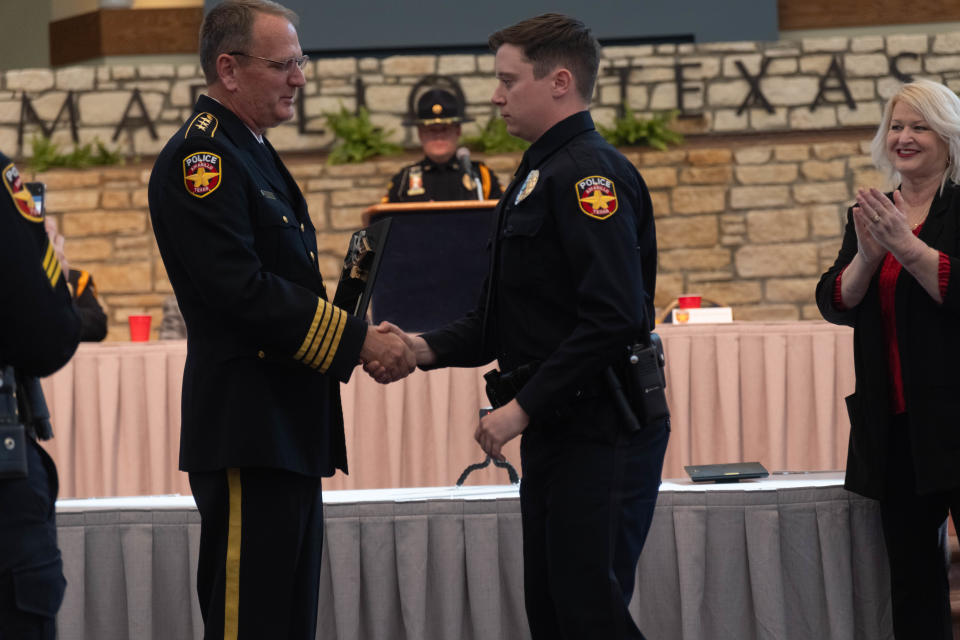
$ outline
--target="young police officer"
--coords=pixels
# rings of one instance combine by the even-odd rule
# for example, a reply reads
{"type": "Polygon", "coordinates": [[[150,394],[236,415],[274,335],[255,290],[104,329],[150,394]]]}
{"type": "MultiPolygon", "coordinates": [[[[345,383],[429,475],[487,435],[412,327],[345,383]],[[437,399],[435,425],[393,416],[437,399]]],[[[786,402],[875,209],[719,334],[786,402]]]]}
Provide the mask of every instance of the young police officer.
{"type": "Polygon", "coordinates": [[[58,483],[54,462],[36,441],[51,437],[44,401],[36,376],[48,376],[69,361],[79,342],[80,326],[59,260],[44,228],[43,214],[38,211],[14,164],[0,152],[0,175],[4,188],[0,190],[0,639],[53,640],[55,636],[55,617],[62,600],[66,583],[56,539],[54,512],[58,483]]]}
{"type": "Polygon", "coordinates": [[[485,452],[499,458],[503,444],[520,434],[523,477],[520,491],[523,526],[526,613],[534,640],[643,638],[628,612],[638,558],[652,519],[669,429],[669,420],[640,418],[640,427],[617,407],[620,398],[606,372],[613,366],[624,387],[630,388],[623,373],[626,345],[647,340],[652,325],[657,247],[649,192],[635,167],[597,134],[587,109],[598,71],[599,45],[581,21],[549,13],[504,29],[490,36],[498,85],[492,97],[510,133],[532,143],[498,206],[498,220],[487,284],[475,312],[448,326],[413,340],[421,367],[479,366],[495,360],[519,390],[513,399],[481,420],[475,436],[485,452]]]}

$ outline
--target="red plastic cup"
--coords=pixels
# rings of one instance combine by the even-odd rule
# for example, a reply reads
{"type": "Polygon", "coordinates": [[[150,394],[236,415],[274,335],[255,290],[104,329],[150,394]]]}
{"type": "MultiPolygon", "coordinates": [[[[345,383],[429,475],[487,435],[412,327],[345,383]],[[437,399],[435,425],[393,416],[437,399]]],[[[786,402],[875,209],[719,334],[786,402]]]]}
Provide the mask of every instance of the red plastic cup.
{"type": "Polygon", "coordinates": [[[699,308],[701,305],[701,296],[689,294],[678,296],[678,307],[682,309],[699,308]]]}
{"type": "Polygon", "coordinates": [[[142,342],[149,341],[150,335],[151,315],[130,315],[128,318],[130,334],[130,340],[136,342],[142,342]]]}

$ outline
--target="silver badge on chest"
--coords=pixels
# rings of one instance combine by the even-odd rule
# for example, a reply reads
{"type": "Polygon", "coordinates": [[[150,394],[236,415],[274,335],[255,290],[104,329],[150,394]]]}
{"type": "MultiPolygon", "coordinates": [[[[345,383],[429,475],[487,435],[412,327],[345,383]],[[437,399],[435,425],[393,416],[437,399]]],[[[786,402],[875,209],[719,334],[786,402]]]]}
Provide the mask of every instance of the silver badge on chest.
{"type": "Polygon", "coordinates": [[[515,198],[515,205],[517,204],[529,196],[534,189],[538,181],[540,173],[539,170],[534,169],[528,173],[521,186],[515,198]]]}

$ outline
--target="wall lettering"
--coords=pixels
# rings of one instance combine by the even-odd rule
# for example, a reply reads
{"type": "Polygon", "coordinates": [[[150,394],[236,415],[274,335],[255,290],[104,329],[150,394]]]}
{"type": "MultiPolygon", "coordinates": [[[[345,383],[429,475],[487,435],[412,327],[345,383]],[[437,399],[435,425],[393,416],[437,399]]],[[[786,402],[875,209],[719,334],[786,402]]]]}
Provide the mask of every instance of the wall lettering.
{"type": "Polygon", "coordinates": [[[18,154],[23,152],[23,138],[25,127],[29,124],[35,124],[39,126],[44,137],[49,139],[65,113],[70,126],[71,138],[76,145],[79,141],[77,123],[79,116],[74,98],[73,91],[68,91],[66,97],[53,122],[48,126],[39,116],[26,92],[22,93],[20,114],[17,137],[18,154]]]}

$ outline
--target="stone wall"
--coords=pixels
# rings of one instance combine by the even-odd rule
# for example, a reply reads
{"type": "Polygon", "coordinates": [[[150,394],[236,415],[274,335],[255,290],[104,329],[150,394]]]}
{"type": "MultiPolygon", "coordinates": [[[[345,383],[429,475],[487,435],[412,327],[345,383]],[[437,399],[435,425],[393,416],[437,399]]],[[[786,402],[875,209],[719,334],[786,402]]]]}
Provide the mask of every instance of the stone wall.
{"type": "MultiPolygon", "coordinates": [[[[807,130],[877,124],[883,103],[904,77],[927,77],[960,89],[960,34],[956,33],[816,38],[784,41],[606,47],[592,113],[599,123],[611,123],[623,101],[642,114],[681,107],[684,115],[678,126],[688,133],[807,130]]],[[[0,78],[0,147],[15,155],[29,154],[29,147],[18,151],[18,130],[25,132],[25,140],[43,128],[29,118],[21,128],[25,95],[45,127],[53,123],[69,95],[73,99],[79,140],[85,143],[97,138],[132,154],[153,155],[187,116],[196,94],[204,84],[197,64],[145,64],[6,71],[0,78]],[[130,117],[147,116],[155,128],[155,139],[145,123],[134,124],[113,140],[125,112],[130,117]],[[132,101],[134,89],[139,91],[143,105],[132,101]]],[[[375,122],[393,131],[393,138],[410,146],[412,132],[401,125],[411,87],[427,74],[448,74],[458,79],[466,95],[469,112],[483,125],[493,113],[489,99],[495,85],[492,55],[432,55],[322,59],[309,62],[300,107],[303,116],[270,132],[272,141],[281,150],[325,151],[332,142],[323,114],[343,106],[353,111],[361,102],[370,109],[375,122]]],[[[69,143],[68,109],[55,130],[55,139],[69,143]]]]}
{"type": "MultiPolygon", "coordinates": [[[[656,305],[661,308],[682,292],[695,292],[733,307],[736,320],[756,320],[818,318],[812,295],[819,274],[832,262],[838,249],[845,209],[857,187],[882,184],[868,156],[868,139],[840,132],[811,141],[742,143],[705,147],[691,145],[664,152],[624,149],[625,153],[641,170],[652,192],[660,251],[656,305]]],[[[162,301],[171,291],[150,230],[146,190],[151,164],[143,163],[118,168],[52,171],[25,175],[48,184],[48,208],[67,238],[66,253],[73,265],[91,270],[110,318],[110,339],[127,339],[126,319],[129,314],[146,312],[154,315],[154,329],[159,324],[162,301]]],[[[286,162],[304,191],[318,235],[322,267],[331,294],[349,235],[360,226],[364,208],[379,201],[390,176],[406,163],[416,159],[414,155],[356,165],[332,166],[319,154],[286,154],[286,162]]],[[[519,155],[508,154],[485,157],[505,185],[519,162],[519,155]]]]}

